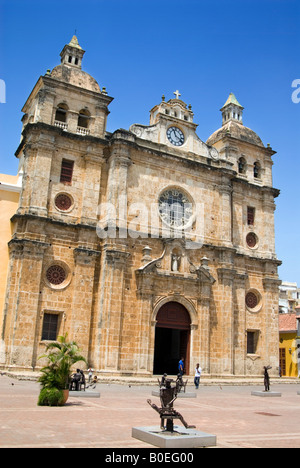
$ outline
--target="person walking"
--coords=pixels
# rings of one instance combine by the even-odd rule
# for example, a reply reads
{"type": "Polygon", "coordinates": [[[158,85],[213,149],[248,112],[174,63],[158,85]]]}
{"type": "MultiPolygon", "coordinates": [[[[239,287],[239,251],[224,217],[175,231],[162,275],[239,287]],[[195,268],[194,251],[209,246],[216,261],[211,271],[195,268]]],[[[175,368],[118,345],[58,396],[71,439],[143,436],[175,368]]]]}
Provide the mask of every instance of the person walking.
{"type": "Polygon", "coordinates": [[[200,363],[197,363],[195,371],[195,375],[194,380],[195,388],[198,389],[199,389],[199,386],[201,374],[202,370],[199,364],[200,363]]]}

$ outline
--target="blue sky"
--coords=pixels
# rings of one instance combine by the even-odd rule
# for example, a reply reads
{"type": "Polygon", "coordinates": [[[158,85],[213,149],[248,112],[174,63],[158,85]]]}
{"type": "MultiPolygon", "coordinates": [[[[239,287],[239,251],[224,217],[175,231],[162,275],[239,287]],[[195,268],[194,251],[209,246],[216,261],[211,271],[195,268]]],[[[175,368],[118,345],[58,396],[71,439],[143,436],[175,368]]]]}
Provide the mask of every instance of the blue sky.
{"type": "Polygon", "coordinates": [[[86,51],[83,61],[83,69],[92,75],[114,100],[110,106],[107,129],[127,128],[134,123],[149,124],[149,109],[161,101],[162,93],[169,100],[177,88],[181,92],[181,100],[192,105],[198,135],[204,142],[222,124],[219,110],[225,102],[230,92],[234,92],[238,100],[244,107],[244,124],[258,133],[265,145],[269,142],[275,151],[273,171],[274,186],[282,191],[276,202],[276,247],[278,258],[284,262],[279,271],[281,279],[300,283],[299,215],[300,105],[292,102],[292,81],[300,78],[299,39],[300,9],[299,0],[75,0],[0,0],[0,79],[6,83],[6,103],[0,103],[0,172],[16,174],[18,163],[14,155],[20,139],[22,107],[39,76],[60,63],[60,52],[76,32],[80,44],[86,51]]]}

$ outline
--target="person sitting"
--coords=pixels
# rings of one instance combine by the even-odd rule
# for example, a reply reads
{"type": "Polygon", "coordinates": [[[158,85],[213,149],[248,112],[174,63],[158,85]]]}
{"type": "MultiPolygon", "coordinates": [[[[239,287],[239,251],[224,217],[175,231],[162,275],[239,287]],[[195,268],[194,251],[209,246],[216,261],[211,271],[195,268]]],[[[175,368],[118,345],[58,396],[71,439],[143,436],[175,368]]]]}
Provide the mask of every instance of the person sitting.
{"type": "Polygon", "coordinates": [[[82,378],[82,375],[80,369],[77,369],[76,373],[72,374],[71,378],[70,389],[71,390],[79,391],[79,384],[82,378]]]}

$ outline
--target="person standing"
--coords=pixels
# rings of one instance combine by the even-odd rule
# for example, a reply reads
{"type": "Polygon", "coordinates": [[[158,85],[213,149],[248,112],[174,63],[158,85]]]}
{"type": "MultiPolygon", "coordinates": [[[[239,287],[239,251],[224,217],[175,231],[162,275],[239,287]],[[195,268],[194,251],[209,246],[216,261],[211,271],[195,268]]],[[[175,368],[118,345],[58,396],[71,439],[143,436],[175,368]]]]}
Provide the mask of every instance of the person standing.
{"type": "Polygon", "coordinates": [[[182,376],[184,373],[184,358],[182,357],[179,362],[178,367],[179,374],[182,376]]]}
{"type": "Polygon", "coordinates": [[[94,369],[90,368],[88,370],[88,383],[91,383],[92,380],[93,370],[94,369]]]}
{"type": "Polygon", "coordinates": [[[201,374],[202,370],[198,362],[196,366],[195,373],[194,382],[196,389],[199,389],[199,386],[201,374]]]}

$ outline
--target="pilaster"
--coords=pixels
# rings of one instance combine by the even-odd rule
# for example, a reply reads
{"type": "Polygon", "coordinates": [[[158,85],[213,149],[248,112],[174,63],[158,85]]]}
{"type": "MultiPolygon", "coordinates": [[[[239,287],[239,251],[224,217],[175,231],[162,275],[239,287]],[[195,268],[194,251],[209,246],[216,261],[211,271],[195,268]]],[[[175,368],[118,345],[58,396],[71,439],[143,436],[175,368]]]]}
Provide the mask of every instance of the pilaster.
{"type": "Polygon", "coordinates": [[[86,359],[89,355],[91,327],[91,322],[93,298],[94,287],[95,269],[96,262],[100,256],[100,252],[94,250],[83,248],[77,248],[74,250],[75,268],[73,282],[74,280],[74,292],[72,304],[70,325],[71,323],[70,338],[78,343],[79,347],[86,352],[86,359]]]}
{"type": "MultiPolygon", "coordinates": [[[[234,279],[236,272],[234,269],[223,267],[218,268],[219,290],[219,294],[221,294],[221,298],[218,317],[218,329],[223,347],[217,351],[219,356],[219,362],[222,366],[217,370],[221,374],[227,374],[232,375],[234,372],[234,325],[235,327],[234,318],[234,300],[233,291],[234,279]]],[[[216,349],[217,344],[213,346],[216,349]]]]}
{"type": "Polygon", "coordinates": [[[101,268],[99,282],[99,292],[98,309],[96,315],[95,332],[95,351],[94,349],[95,362],[94,366],[109,372],[115,371],[119,369],[120,361],[120,354],[122,343],[122,331],[124,316],[124,274],[129,253],[127,252],[125,247],[115,245],[108,243],[103,248],[101,256],[101,268]]]}
{"type": "Polygon", "coordinates": [[[115,224],[116,228],[120,229],[119,236],[121,238],[127,238],[127,189],[128,169],[131,164],[130,153],[130,149],[124,142],[116,140],[113,144],[111,151],[111,155],[109,159],[109,167],[107,187],[108,187],[107,198],[107,202],[112,209],[111,213],[114,213],[115,219],[109,220],[111,225],[115,224]]]}
{"type": "Polygon", "coordinates": [[[37,241],[21,240],[11,240],[9,244],[10,256],[8,289],[5,304],[3,325],[2,326],[2,338],[6,344],[5,357],[6,365],[27,368],[32,368],[35,351],[34,347],[39,307],[41,275],[44,255],[45,250],[49,247],[49,244],[37,241]]]}
{"type": "Polygon", "coordinates": [[[83,190],[82,203],[81,222],[84,224],[89,224],[96,225],[97,221],[97,214],[100,194],[100,190],[102,166],[104,162],[103,152],[94,152],[93,149],[88,148],[88,150],[84,156],[85,166],[85,176],[83,190]]]}

